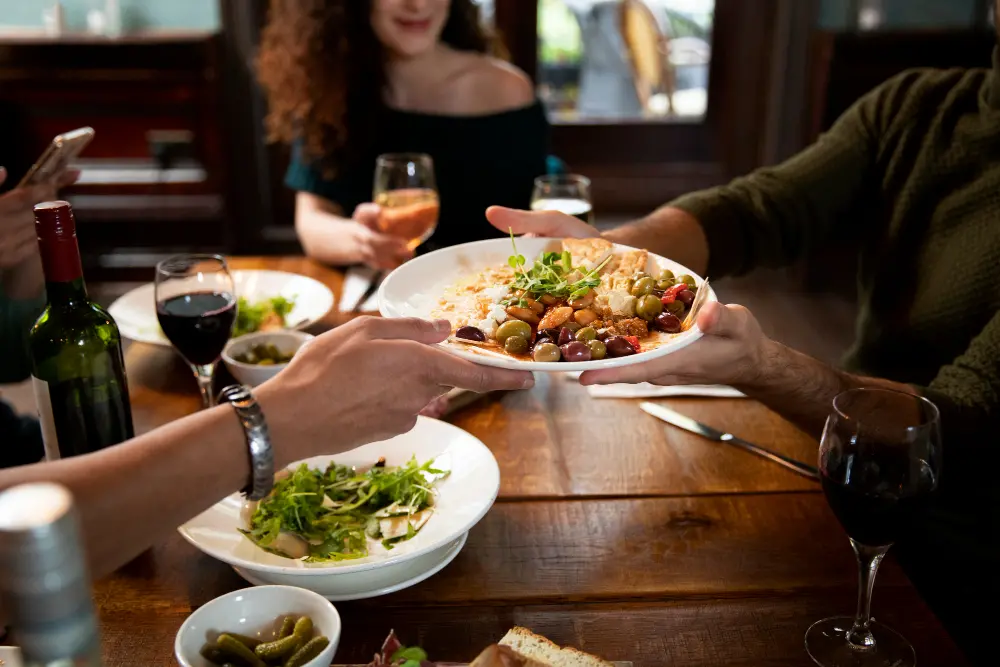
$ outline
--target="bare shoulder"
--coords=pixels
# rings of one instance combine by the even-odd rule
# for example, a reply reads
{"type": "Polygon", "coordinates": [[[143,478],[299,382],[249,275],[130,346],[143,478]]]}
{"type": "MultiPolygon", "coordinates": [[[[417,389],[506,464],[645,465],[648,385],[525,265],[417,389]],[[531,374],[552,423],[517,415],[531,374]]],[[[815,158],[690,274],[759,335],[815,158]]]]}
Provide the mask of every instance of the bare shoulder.
{"type": "Polygon", "coordinates": [[[454,83],[461,91],[469,113],[497,113],[527,106],[535,100],[534,88],[531,79],[520,69],[497,58],[476,54],[462,70],[454,83]]]}

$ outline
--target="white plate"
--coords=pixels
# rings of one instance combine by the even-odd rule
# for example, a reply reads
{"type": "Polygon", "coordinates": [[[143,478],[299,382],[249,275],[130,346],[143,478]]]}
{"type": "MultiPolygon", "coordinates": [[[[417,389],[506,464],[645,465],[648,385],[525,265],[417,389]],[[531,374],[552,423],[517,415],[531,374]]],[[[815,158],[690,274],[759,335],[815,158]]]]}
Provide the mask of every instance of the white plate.
{"type": "Polygon", "coordinates": [[[264,572],[251,573],[238,567],[232,568],[244,579],[255,585],[282,584],[303,587],[315,592],[332,601],[345,601],[366,599],[389,594],[415,585],[433,576],[453,561],[467,542],[468,532],[453,542],[441,548],[414,559],[372,570],[356,573],[348,577],[335,575],[327,576],[305,577],[264,572]]]}
{"type": "MultiPolygon", "coordinates": [[[[237,297],[243,297],[252,303],[279,296],[295,300],[295,305],[286,318],[287,322],[295,324],[297,328],[305,328],[319,320],[333,307],[334,297],[330,289],[318,281],[301,275],[278,271],[262,270],[232,270],[232,275],[237,297]]],[[[171,345],[161,331],[156,316],[154,283],[148,283],[132,290],[117,299],[108,310],[116,322],[122,335],[135,341],[165,346],[171,345]]]]}
{"type": "Polygon", "coordinates": [[[18,647],[8,646],[0,646],[0,664],[4,667],[22,667],[22,658],[20,649],[18,647]]]}
{"type": "Polygon", "coordinates": [[[415,429],[386,441],[370,444],[336,456],[320,456],[303,461],[313,467],[324,468],[332,461],[345,465],[369,466],[383,455],[388,465],[403,465],[414,455],[422,462],[432,459],[443,469],[450,470],[452,474],[438,483],[434,515],[417,535],[387,551],[378,546],[365,558],[337,563],[311,563],[285,558],[262,550],[237,531],[241,524],[240,512],[243,502],[240,493],[229,496],[179,528],[181,535],[198,549],[211,556],[256,576],[265,573],[289,575],[296,579],[352,575],[412,560],[451,544],[475,525],[491,507],[499,490],[499,468],[493,455],[483,443],[463,430],[441,421],[419,416],[415,429]]]}
{"type": "MultiPolygon", "coordinates": [[[[463,277],[470,276],[488,267],[505,265],[512,252],[511,239],[491,239],[449,247],[435,251],[406,262],[387,276],[378,292],[380,313],[386,317],[413,317],[430,318],[445,290],[463,277]]],[[[548,363],[520,360],[498,352],[460,343],[447,342],[440,344],[449,352],[483,365],[520,370],[555,372],[578,371],[618,367],[640,363],[675,352],[698,340],[703,334],[694,326],[688,330],[676,335],[661,334],[666,338],[655,347],[627,357],[609,358],[597,361],[548,363]]],[[[518,251],[530,263],[544,251],[558,249],[561,241],[553,239],[519,237],[516,242],[518,251]]],[[[669,269],[677,275],[690,274],[701,284],[703,279],[679,263],[650,253],[648,271],[669,269]]],[[[614,252],[618,253],[632,249],[615,244],[614,252]]],[[[716,293],[709,289],[708,300],[717,301],[716,293]]]]}

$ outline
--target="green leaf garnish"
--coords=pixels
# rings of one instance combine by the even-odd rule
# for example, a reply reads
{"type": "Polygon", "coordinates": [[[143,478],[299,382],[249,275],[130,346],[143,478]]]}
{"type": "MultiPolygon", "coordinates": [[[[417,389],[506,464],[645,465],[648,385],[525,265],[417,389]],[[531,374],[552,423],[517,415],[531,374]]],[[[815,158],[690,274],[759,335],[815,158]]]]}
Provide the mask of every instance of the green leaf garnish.
{"type": "MultiPolygon", "coordinates": [[[[582,297],[601,284],[599,274],[611,257],[590,271],[585,272],[573,268],[571,255],[568,251],[556,252],[543,252],[528,271],[522,268],[525,263],[523,255],[518,254],[512,230],[509,230],[514,254],[508,258],[508,265],[516,270],[514,281],[511,284],[511,292],[517,294],[524,292],[536,299],[544,295],[570,300],[582,297]],[[576,272],[582,275],[575,280],[569,280],[576,272]]],[[[527,307],[527,300],[511,296],[500,303],[507,306],[516,304],[521,307],[527,307]]]]}
{"type": "Polygon", "coordinates": [[[416,647],[400,647],[391,657],[390,664],[395,665],[400,661],[404,661],[399,667],[420,667],[421,663],[429,658],[423,649],[416,647]]]}

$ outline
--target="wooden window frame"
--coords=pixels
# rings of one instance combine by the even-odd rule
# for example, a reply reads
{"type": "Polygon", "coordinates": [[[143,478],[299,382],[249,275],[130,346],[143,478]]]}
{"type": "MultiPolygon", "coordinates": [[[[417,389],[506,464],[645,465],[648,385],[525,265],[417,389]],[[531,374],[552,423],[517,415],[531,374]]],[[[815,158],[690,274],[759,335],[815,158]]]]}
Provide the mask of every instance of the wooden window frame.
{"type": "MultiPolygon", "coordinates": [[[[589,176],[593,182],[595,207],[598,211],[633,212],[648,210],[682,193],[725,182],[770,160],[768,148],[777,142],[765,130],[784,131],[770,120],[781,113],[782,105],[802,102],[798,99],[773,99],[771,81],[783,84],[785,66],[795,65],[775,45],[789,0],[716,0],[708,90],[709,103],[706,117],[701,121],[636,119],[610,123],[589,121],[552,126],[552,151],[573,169],[589,176]],[[787,62],[775,68],[775,57],[787,62]]],[[[532,75],[537,71],[537,0],[495,0],[495,22],[515,64],[532,75]]],[[[813,12],[794,11],[795,29],[812,30],[813,12]]]]}

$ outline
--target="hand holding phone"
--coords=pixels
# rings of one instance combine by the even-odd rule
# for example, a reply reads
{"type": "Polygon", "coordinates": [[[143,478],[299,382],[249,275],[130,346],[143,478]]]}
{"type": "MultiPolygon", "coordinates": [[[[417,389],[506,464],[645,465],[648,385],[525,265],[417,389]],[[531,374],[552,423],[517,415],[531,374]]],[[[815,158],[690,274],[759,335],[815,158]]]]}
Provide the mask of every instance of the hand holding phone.
{"type": "Polygon", "coordinates": [[[95,131],[88,126],[55,136],[47,149],[26,174],[19,184],[19,188],[23,187],[43,185],[57,185],[60,178],[70,162],[76,159],[94,137],[95,131]]]}

